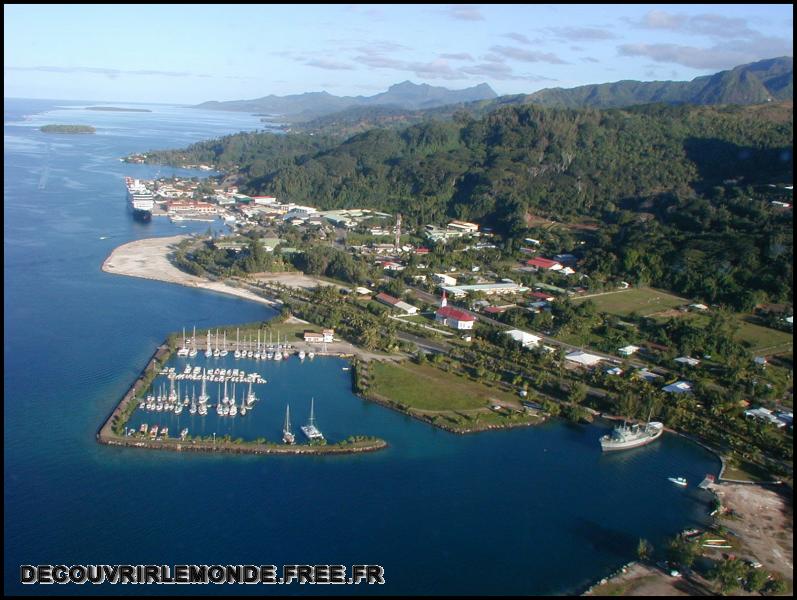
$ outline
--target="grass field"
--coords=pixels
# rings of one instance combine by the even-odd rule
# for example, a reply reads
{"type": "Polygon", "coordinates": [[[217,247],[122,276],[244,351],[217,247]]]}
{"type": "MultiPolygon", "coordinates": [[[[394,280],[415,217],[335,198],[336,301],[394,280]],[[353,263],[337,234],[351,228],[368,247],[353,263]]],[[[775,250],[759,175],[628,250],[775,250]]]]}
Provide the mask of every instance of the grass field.
{"type": "Polygon", "coordinates": [[[476,409],[483,408],[496,401],[518,405],[518,399],[512,394],[477,383],[460,376],[445,372],[431,366],[405,362],[400,364],[374,363],[370,366],[371,382],[370,389],[377,394],[419,410],[439,411],[476,409]]]}
{"type": "Polygon", "coordinates": [[[634,312],[640,315],[645,316],[658,312],[668,310],[690,303],[689,300],[651,288],[629,288],[629,289],[606,293],[586,298],[576,298],[574,302],[590,300],[596,305],[598,311],[622,316],[626,316],[634,312]]]}
{"type": "MultiPolygon", "coordinates": [[[[621,316],[627,316],[634,312],[642,316],[652,316],[664,320],[674,317],[689,319],[698,324],[707,324],[710,318],[708,314],[692,312],[677,312],[656,315],[690,303],[690,300],[650,288],[629,288],[629,289],[597,295],[591,298],[577,298],[573,302],[582,302],[589,299],[595,303],[598,311],[621,316]]],[[[739,324],[736,339],[749,345],[751,352],[759,352],[770,354],[791,350],[793,338],[790,333],[779,331],[746,321],[746,315],[738,313],[734,316],[739,324]]]]}

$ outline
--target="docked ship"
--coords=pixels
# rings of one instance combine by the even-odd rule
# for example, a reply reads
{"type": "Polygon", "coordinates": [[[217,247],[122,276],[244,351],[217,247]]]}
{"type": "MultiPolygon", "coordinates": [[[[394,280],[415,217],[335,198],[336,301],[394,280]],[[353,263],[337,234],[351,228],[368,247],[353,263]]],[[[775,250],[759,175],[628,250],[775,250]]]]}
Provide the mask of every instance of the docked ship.
{"type": "Polygon", "coordinates": [[[134,217],[147,221],[151,219],[152,213],[154,206],[154,195],[140,180],[126,177],[125,182],[127,188],[129,205],[133,213],[134,217]]]}
{"type": "Polygon", "coordinates": [[[614,451],[630,449],[642,446],[651,443],[657,439],[662,435],[664,428],[663,424],[659,422],[649,422],[642,427],[638,424],[628,425],[624,422],[621,426],[615,427],[611,435],[606,435],[600,438],[601,447],[603,451],[614,451]]]}

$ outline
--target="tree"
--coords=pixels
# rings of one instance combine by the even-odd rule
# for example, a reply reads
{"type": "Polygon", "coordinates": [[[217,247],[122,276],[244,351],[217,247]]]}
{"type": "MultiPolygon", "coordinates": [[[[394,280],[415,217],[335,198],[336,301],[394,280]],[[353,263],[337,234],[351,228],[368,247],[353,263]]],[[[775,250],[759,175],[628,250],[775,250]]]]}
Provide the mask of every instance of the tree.
{"type": "Polygon", "coordinates": [[[685,567],[691,567],[695,559],[699,553],[699,547],[697,542],[691,542],[679,536],[669,542],[667,546],[667,555],[670,561],[685,567]]]}
{"type": "Polygon", "coordinates": [[[769,574],[766,570],[759,568],[758,569],[750,568],[748,574],[746,583],[748,591],[754,592],[758,591],[762,591],[766,588],[769,581],[769,574]]]}
{"type": "Polygon", "coordinates": [[[653,548],[649,541],[643,538],[640,538],[637,548],[637,555],[640,560],[645,561],[649,560],[653,552],[653,548]]]}
{"type": "Polygon", "coordinates": [[[721,591],[724,594],[737,589],[740,585],[740,580],[745,577],[747,570],[746,566],[740,559],[728,559],[719,562],[714,568],[711,573],[712,578],[717,580],[721,591]]]}

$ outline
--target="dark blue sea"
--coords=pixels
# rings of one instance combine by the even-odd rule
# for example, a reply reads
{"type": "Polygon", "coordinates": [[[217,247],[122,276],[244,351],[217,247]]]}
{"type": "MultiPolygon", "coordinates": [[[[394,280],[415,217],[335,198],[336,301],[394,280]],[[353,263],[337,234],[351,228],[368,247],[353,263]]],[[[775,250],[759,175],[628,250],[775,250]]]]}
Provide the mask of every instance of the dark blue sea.
{"type": "MultiPolygon", "coordinates": [[[[693,488],[679,489],[666,478],[679,475],[694,483],[719,467],[717,459],[696,445],[668,434],[650,447],[603,456],[597,440],[607,427],[575,426],[556,421],[534,428],[456,436],[354,397],[345,361],[338,359],[233,365],[266,377],[255,412],[233,425],[233,436],[278,438],[285,405],[290,403],[294,429],[305,422],[312,397],[318,426],[333,441],[355,434],[377,435],[391,444],[384,452],[353,456],[215,456],[113,448],[96,444],[96,431],[168,332],[269,319],[274,313],[263,306],[205,291],[103,273],[100,265],[115,246],[136,239],[207,230],[208,223],[187,223],[184,228],[160,219],[138,224],[127,211],[123,176],[150,177],[190,171],[120,163],[119,158],[133,152],[178,147],[228,133],[264,128],[256,116],[150,104],[151,113],[93,112],[80,108],[101,103],[4,100],[4,585],[6,593],[91,594],[193,593],[468,594],[563,594],[575,592],[634,557],[640,536],[660,547],[665,537],[705,521],[710,498],[693,488]],[[366,586],[76,586],[21,586],[20,564],[98,564],[378,564],[384,567],[385,585],[377,589],[366,586]],[[47,135],[37,129],[47,123],[91,124],[98,129],[96,135],[47,135]]],[[[217,427],[185,413],[169,428],[186,427],[204,435],[217,427]]],[[[203,367],[209,361],[201,355],[187,361],[203,367]]],[[[136,424],[156,418],[138,413],[136,424]]]]}

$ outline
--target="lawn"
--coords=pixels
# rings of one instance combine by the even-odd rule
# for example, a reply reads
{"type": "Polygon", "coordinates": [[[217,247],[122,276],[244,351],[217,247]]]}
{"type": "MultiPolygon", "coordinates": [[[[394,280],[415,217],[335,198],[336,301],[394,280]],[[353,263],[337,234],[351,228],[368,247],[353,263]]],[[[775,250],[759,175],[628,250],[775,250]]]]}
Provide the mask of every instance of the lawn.
{"type": "MultiPolygon", "coordinates": [[[[791,350],[793,342],[792,334],[752,323],[746,320],[747,315],[735,312],[734,317],[739,326],[735,336],[737,340],[748,345],[751,352],[768,355],[791,350]]],[[[690,312],[683,313],[681,318],[689,318],[694,324],[707,325],[710,319],[710,315],[690,312]]]]}
{"type": "Polygon", "coordinates": [[[518,405],[518,399],[512,394],[471,381],[466,378],[446,372],[431,366],[406,362],[401,364],[383,363],[372,363],[369,369],[371,377],[370,389],[377,394],[419,410],[437,411],[478,409],[486,407],[490,402],[499,401],[518,405]]]}
{"type": "Polygon", "coordinates": [[[580,302],[589,299],[595,304],[598,311],[622,316],[626,316],[635,312],[641,316],[645,316],[662,311],[673,309],[691,302],[689,300],[651,288],[630,288],[625,290],[620,290],[590,297],[575,298],[573,302],[580,302]]]}

